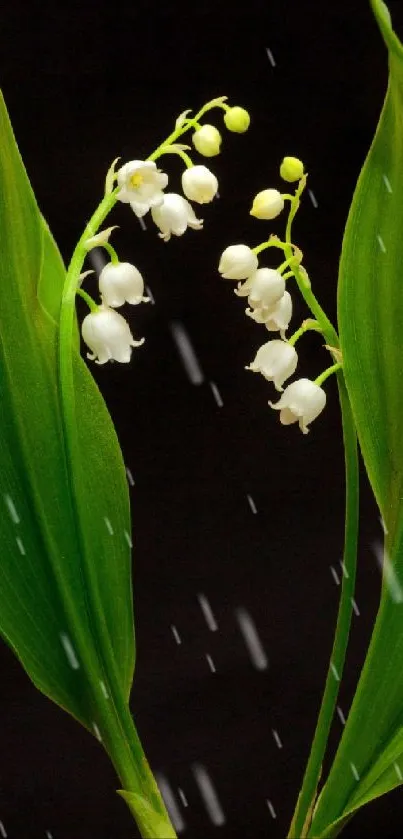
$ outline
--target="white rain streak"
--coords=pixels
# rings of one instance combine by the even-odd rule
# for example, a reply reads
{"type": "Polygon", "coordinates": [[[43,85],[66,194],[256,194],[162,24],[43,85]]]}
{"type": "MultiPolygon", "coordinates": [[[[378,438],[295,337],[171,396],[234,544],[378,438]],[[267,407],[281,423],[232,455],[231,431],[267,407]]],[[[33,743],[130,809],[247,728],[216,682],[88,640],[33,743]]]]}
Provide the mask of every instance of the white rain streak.
{"type": "Polygon", "coordinates": [[[383,178],[387,191],[390,193],[392,193],[392,188],[389,180],[386,174],[385,175],[384,173],[383,178]]]}
{"type": "Polygon", "coordinates": [[[20,523],[20,518],[17,512],[14,502],[9,494],[5,494],[3,497],[9,513],[10,517],[15,524],[20,523]]]}
{"type": "Polygon", "coordinates": [[[18,545],[19,550],[22,555],[26,555],[25,547],[24,546],[22,540],[18,537],[16,537],[17,547],[18,545]]]}
{"type": "Polygon", "coordinates": [[[312,203],[313,207],[316,208],[318,207],[318,203],[316,198],[312,190],[308,189],[308,193],[312,203]]]}
{"type": "Polygon", "coordinates": [[[270,48],[266,47],[266,52],[269,60],[272,66],[275,67],[276,65],[276,64],[272,51],[271,52],[270,48]]]}
{"type": "Polygon", "coordinates": [[[403,776],[399,766],[395,761],[394,764],[394,768],[396,772],[398,778],[401,782],[403,780],[403,776]]]}
{"type": "Polygon", "coordinates": [[[156,780],[167,809],[168,813],[176,831],[181,832],[185,829],[186,825],[179,808],[175,795],[167,778],[163,774],[155,773],[156,780]]]}
{"type": "Polygon", "coordinates": [[[181,638],[177,629],[175,625],[171,625],[171,630],[173,634],[173,636],[177,644],[180,645],[182,642],[181,638]]]}
{"type": "Polygon", "coordinates": [[[382,238],[378,233],[377,237],[378,243],[382,252],[385,253],[386,253],[386,248],[382,238]]]}
{"type": "Polygon", "coordinates": [[[204,375],[192,344],[188,333],[182,323],[178,321],[172,321],[169,325],[172,336],[177,348],[179,355],[189,379],[193,385],[200,385],[204,380],[204,375]]]}
{"type": "Polygon", "coordinates": [[[150,301],[152,305],[155,305],[155,299],[150,287],[147,285],[145,285],[146,296],[148,296],[150,301]]]}
{"type": "Polygon", "coordinates": [[[360,779],[357,769],[354,763],[350,762],[350,767],[355,780],[359,781],[360,779]]]}
{"type": "Polygon", "coordinates": [[[258,670],[265,670],[268,666],[268,658],[266,654],[257,632],[256,627],[249,613],[243,608],[237,608],[235,612],[245,644],[253,664],[258,670]]]}
{"type": "Polygon", "coordinates": [[[101,247],[97,247],[90,250],[88,254],[88,258],[94,269],[98,274],[101,272],[107,263],[104,252],[101,247]]]}
{"type": "Polygon", "coordinates": [[[0,835],[6,839],[8,835],[5,829],[3,822],[0,821],[0,835]]]}
{"type": "Polygon", "coordinates": [[[354,598],[352,598],[351,601],[353,607],[354,613],[355,611],[356,616],[360,616],[360,612],[357,604],[354,598]]]}
{"type": "Polygon", "coordinates": [[[102,741],[102,739],[100,731],[98,725],[93,720],[92,724],[94,732],[97,738],[101,743],[102,741]]]}
{"type": "Polygon", "coordinates": [[[104,517],[104,521],[110,535],[113,535],[114,533],[111,523],[108,517],[104,517]]]}
{"type": "Polygon", "coordinates": [[[135,484],[131,470],[127,467],[125,467],[128,480],[131,486],[134,486],[135,484]]]}
{"type": "Polygon", "coordinates": [[[331,564],[330,568],[332,575],[336,584],[336,585],[340,585],[340,580],[336,571],[334,567],[331,564]]]}
{"type": "Polygon", "coordinates": [[[271,815],[273,819],[276,819],[276,813],[272,804],[270,800],[268,799],[266,799],[266,803],[271,815]]]}
{"type": "Polygon", "coordinates": [[[130,536],[128,532],[125,529],[124,534],[126,541],[130,548],[132,548],[133,544],[130,536]]]}
{"type": "Polygon", "coordinates": [[[205,806],[212,823],[218,826],[225,824],[226,818],[211,779],[203,765],[199,764],[193,764],[192,768],[195,779],[198,786],[205,806]]]}
{"type": "Polygon", "coordinates": [[[53,835],[49,832],[51,831],[46,831],[46,839],[53,839],[53,835]]]}
{"type": "Polygon", "coordinates": [[[80,665],[73,647],[70,640],[66,634],[67,633],[60,633],[60,638],[66,654],[68,660],[71,667],[76,670],[80,668],[80,665]]]}
{"type": "Polygon", "coordinates": [[[346,721],[346,719],[342,710],[340,706],[337,706],[337,713],[342,724],[345,725],[346,721]]]}
{"type": "Polygon", "coordinates": [[[207,598],[204,594],[200,593],[196,595],[200,605],[200,606],[209,629],[213,632],[218,630],[218,626],[210,604],[207,598]]]}
{"type": "Polygon", "coordinates": [[[214,673],[216,672],[216,668],[214,663],[210,655],[208,654],[206,654],[206,659],[209,665],[210,670],[214,673]]]}
{"type": "Polygon", "coordinates": [[[105,698],[108,699],[109,697],[109,695],[107,689],[103,680],[100,680],[100,685],[105,698]]]}
{"type": "Polygon", "coordinates": [[[332,672],[336,681],[340,681],[340,677],[336,668],[332,661],[330,664],[330,665],[332,672]]]}
{"type": "Polygon", "coordinates": [[[340,562],[340,566],[345,577],[347,579],[349,578],[349,574],[347,570],[343,561],[341,559],[340,562]]]}
{"type": "Polygon", "coordinates": [[[273,737],[278,748],[281,749],[283,746],[282,742],[277,731],[274,729],[272,729],[272,731],[273,737]]]}
{"type": "Polygon", "coordinates": [[[247,494],[247,499],[251,510],[253,514],[257,514],[257,508],[255,503],[254,500],[250,494],[247,494]]]}
{"type": "Polygon", "coordinates": [[[145,221],[143,217],[138,217],[138,219],[140,226],[144,232],[147,228],[147,226],[145,221]]]}
{"type": "Polygon", "coordinates": [[[188,807],[188,802],[182,788],[178,787],[178,793],[184,807],[188,807]]]}
{"type": "Polygon", "coordinates": [[[382,516],[379,516],[379,520],[381,524],[382,529],[385,535],[388,535],[388,531],[385,523],[382,516]]]}
{"type": "Polygon", "coordinates": [[[215,401],[220,408],[224,405],[223,400],[216,384],[212,381],[209,382],[215,401]]]}
{"type": "Polygon", "coordinates": [[[383,571],[384,578],[393,602],[398,603],[403,603],[403,592],[400,584],[396,576],[394,569],[385,549],[380,542],[376,542],[371,545],[381,572],[383,571]]]}

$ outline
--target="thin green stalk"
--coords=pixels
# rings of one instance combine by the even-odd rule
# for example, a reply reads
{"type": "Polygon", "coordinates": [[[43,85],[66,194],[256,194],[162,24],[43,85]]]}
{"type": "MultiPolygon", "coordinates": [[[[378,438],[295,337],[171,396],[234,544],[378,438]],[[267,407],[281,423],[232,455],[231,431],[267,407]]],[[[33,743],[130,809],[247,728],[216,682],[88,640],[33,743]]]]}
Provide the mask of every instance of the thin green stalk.
{"type": "Polygon", "coordinates": [[[355,583],[358,529],[359,478],[358,465],[357,436],[342,372],[337,372],[342,421],[345,459],[346,500],[345,509],[345,535],[343,559],[343,580],[333,647],[325,687],[310,754],[288,837],[288,839],[299,839],[304,836],[309,836],[309,824],[330,729],[337,699],[345,658],[351,621],[355,583]]]}

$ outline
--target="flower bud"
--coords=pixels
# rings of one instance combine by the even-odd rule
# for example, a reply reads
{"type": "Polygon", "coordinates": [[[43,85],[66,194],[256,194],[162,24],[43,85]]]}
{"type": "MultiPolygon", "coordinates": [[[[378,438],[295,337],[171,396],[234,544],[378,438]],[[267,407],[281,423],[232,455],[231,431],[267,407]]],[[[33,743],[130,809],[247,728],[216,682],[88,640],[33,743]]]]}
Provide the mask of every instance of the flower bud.
{"type": "Polygon", "coordinates": [[[282,210],[284,206],[284,201],[279,191],[275,189],[267,189],[262,191],[255,196],[250,214],[258,219],[267,220],[274,219],[282,210]]]}
{"type": "Polygon", "coordinates": [[[224,122],[228,130],[238,133],[243,133],[248,129],[250,122],[250,117],[248,112],[243,108],[239,106],[234,106],[225,111],[224,118],[224,122]]]}
{"type": "Polygon", "coordinates": [[[215,156],[219,153],[222,140],[220,133],[215,126],[208,124],[204,124],[193,134],[192,139],[193,144],[198,152],[204,156],[209,157],[215,156]]]}
{"type": "Polygon", "coordinates": [[[143,297],[144,291],[144,282],[142,276],[136,267],[128,263],[119,262],[118,264],[108,263],[102,270],[99,277],[99,290],[102,296],[102,300],[105,305],[115,308],[122,306],[126,302],[136,305],[146,299],[143,297]]]}
{"type": "Polygon", "coordinates": [[[277,404],[269,403],[270,406],[276,410],[280,410],[280,422],[285,425],[288,425],[298,421],[301,430],[305,435],[309,430],[308,425],[319,415],[324,408],[326,403],[326,393],[320,386],[308,379],[300,379],[290,384],[285,390],[277,404]]]}
{"type": "Polygon", "coordinates": [[[84,319],[81,328],[83,340],[93,352],[87,353],[87,357],[99,364],[103,364],[112,359],[124,363],[130,362],[132,347],[139,346],[144,342],[144,338],[137,342],[132,336],[129,325],[123,317],[111,308],[102,304],[95,311],[91,311],[84,319]]]}
{"type": "Polygon", "coordinates": [[[218,181],[216,177],[208,168],[203,165],[197,165],[186,169],[182,175],[182,188],[185,195],[188,199],[200,203],[208,203],[212,201],[216,194],[218,189],[218,181]]]}
{"type": "Polygon", "coordinates": [[[256,255],[248,246],[242,244],[240,245],[232,245],[225,249],[221,256],[218,269],[223,278],[233,280],[242,280],[246,279],[255,272],[258,266],[258,259],[256,255]]]}
{"type": "Polygon", "coordinates": [[[159,235],[164,241],[169,241],[171,234],[178,236],[183,235],[188,226],[199,231],[203,225],[203,220],[197,218],[191,205],[183,196],[173,193],[166,193],[162,204],[151,209],[151,214],[154,221],[161,231],[159,235]]]}
{"type": "Polygon", "coordinates": [[[297,352],[293,346],[287,342],[282,340],[271,340],[260,347],[253,362],[246,368],[254,372],[259,372],[269,381],[273,381],[277,391],[283,391],[283,382],[294,373],[297,366],[298,360],[297,352]]]}
{"type": "Polygon", "coordinates": [[[294,182],[300,180],[300,179],[304,173],[304,166],[301,160],[297,158],[293,157],[284,157],[284,158],[280,166],[280,175],[285,181],[290,182],[294,182]]]}

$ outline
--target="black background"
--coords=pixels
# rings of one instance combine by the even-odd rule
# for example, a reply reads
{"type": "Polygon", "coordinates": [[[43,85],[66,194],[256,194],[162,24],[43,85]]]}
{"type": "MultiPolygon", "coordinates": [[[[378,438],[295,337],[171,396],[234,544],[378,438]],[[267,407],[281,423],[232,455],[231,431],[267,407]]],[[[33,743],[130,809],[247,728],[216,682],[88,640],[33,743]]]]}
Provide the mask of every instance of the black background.
{"type": "MultiPolygon", "coordinates": [[[[331,318],[335,319],[337,267],[343,229],[355,182],[373,135],[387,83],[387,54],[366,2],[253,0],[238,6],[225,2],[155,4],[140,2],[38,4],[18,1],[3,7],[0,17],[1,84],[22,154],[40,204],[66,260],[101,195],[105,173],[113,157],[145,158],[169,131],[178,113],[223,93],[252,112],[251,128],[244,136],[225,133],[221,155],[207,162],[220,180],[220,199],[197,214],[205,219],[204,232],[191,232],[166,244],[159,240],[148,216],[145,232],[127,206],[118,206],[109,222],[121,225],[113,240],[121,259],[134,262],[144,274],[156,304],[123,310],[137,336],[146,336],[146,346],[134,351],[131,365],[90,366],[114,419],[126,462],[133,475],[134,588],[138,655],[132,699],[134,717],[152,767],[167,779],[178,800],[189,837],[284,837],[288,828],[311,741],[330,652],[339,592],[329,566],[340,569],[344,514],[343,450],[335,381],[327,382],[328,406],[305,438],[296,427],[282,428],[266,401],[276,397],[271,385],[243,370],[268,334],[244,316],[244,306],[215,270],[223,248],[241,240],[255,246],[272,231],[283,233],[281,217],[270,226],[247,215],[255,192],[269,186],[281,186],[277,167],[286,153],[303,158],[318,207],[306,196],[295,224],[294,239],[302,248],[315,291],[331,318]],[[269,660],[267,670],[257,671],[250,659],[235,617],[239,606],[249,611],[269,660]],[[211,824],[191,769],[198,763],[206,766],[226,817],[222,827],[211,824]],[[190,382],[171,332],[176,321],[187,331],[206,379],[199,387],[190,382]],[[208,598],[219,627],[215,633],[208,628],[197,597],[201,592],[208,598]],[[190,802],[185,811],[177,795],[179,786],[190,802]],[[218,388],[224,405],[216,404],[210,381],[218,388]],[[176,644],[170,625],[175,625],[183,643],[176,644]],[[258,512],[254,515],[246,495],[252,496],[258,512]],[[217,672],[212,673],[205,655],[211,656],[217,672]],[[276,746],[273,728],[283,743],[276,746]]],[[[63,712],[38,693],[4,643],[0,647],[0,818],[10,839],[40,839],[49,831],[54,839],[124,839],[138,834],[124,803],[116,796],[117,778],[99,744],[63,712]]],[[[380,579],[372,545],[382,535],[376,508],[364,481],[357,596],[360,616],[354,616],[346,673],[339,703],[346,716],[378,603],[380,579]]],[[[345,829],[345,837],[400,836],[403,811],[400,789],[364,809],[345,829]]],[[[300,375],[314,378],[330,361],[317,335],[309,334],[299,343],[300,375]]],[[[162,160],[173,191],[179,191],[181,167],[174,157],[162,160]]],[[[403,34],[403,9],[399,0],[389,4],[398,33],[403,34]]],[[[294,292],[294,330],[308,313],[294,292]]],[[[331,739],[332,752],[342,727],[336,716],[331,739]]],[[[211,121],[221,126],[218,110],[211,121]]],[[[85,285],[95,293],[95,279],[85,285]]]]}

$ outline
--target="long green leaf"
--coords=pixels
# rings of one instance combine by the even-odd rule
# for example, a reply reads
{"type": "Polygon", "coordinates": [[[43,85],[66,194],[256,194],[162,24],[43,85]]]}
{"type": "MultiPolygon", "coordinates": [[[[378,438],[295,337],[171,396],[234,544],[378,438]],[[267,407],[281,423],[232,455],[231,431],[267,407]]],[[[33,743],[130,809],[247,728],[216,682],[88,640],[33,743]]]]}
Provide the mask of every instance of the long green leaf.
{"type": "Polygon", "coordinates": [[[65,270],[60,254],[38,208],[15,141],[3,100],[0,96],[0,505],[0,631],[37,687],[93,732],[97,704],[108,694],[118,693],[128,700],[133,677],[134,649],[131,579],[129,498],[124,466],[114,428],[103,399],[78,350],[78,327],[75,323],[75,347],[73,351],[74,391],[70,396],[74,408],[77,442],[72,451],[65,434],[61,405],[58,363],[58,320],[65,270]],[[109,665],[112,655],[115,665],[112,673],[109,665]]]}
{"type": "Polygon", "coordinates": [[[350,713],[329,777],[318,799],[309,836],[335,836],[355,809],[402,783],[403,776],[397,759],[403,754],[403,382],[403,291],[401,277],[403,251],[403,48],[392,29],[388,11],[380,0],[370,1],[389,53],[389,86],[375,138],[357,184],[344,236],[339,278],[338,301],[340,336],[346,382],[365,466],[387,530],[384,574],[380,606],[371,641],[350,713]]]}

